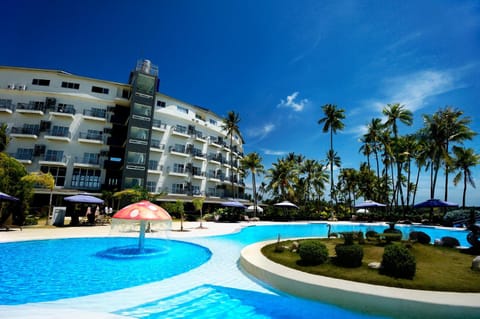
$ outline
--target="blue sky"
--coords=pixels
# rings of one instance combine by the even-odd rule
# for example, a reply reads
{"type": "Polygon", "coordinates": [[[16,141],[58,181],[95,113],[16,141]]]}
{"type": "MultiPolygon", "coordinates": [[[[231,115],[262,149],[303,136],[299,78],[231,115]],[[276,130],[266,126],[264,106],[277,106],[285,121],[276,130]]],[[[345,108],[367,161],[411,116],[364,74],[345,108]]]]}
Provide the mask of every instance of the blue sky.
{"type": "MultiPolygon", "coordinates": [[[[460,108],[472,119],[472,129],[480,133],[479,111],[480,91],[480,1],[415,0],[397,1],[249,1],[181,1],[92,1],[33,1],[17,0],[2,4],[2,49],[0,53],[0,64],[5,65],[64,70],[75,74],[127,83],[129,73],[139,58],[148,58],[159,67],[160,91],[190,103],[208,108],[222,116],[232,109],[240,114],[240,126],[246,142],[245,152],[259,151],[267,168],[280,157],[292,152],[322,161],[329,147],[329,137],[316,122],[322,117],[321,106],[327,103],[335,104],[346,110],[345,130],[334,136],[334,146],[342,160],[342,167],[357,167],[364,158],[359,153],[360,144],[358,140],[371,118],[381,116],[381,110],[388,103],[402,103],[414,113],[414,126],[399,126],[400,134],[412,132],[422,125],[422,115],[432,113],[448,105],[460,108]]],[[[467,195],[467,204],[480,205],[480,193],[471,187],[467,195]]],[[[461,187],[451,187],[449,200],[461,202],[461,187]]],[[[428,185],[424,184],[418,194],[418,200],[429,198],[428,185]]],[[[479,137],[467,145],[480,154],[479,137]]],[[[474,177],[480,185],[480,168],[474,170],[474,177]]],[[[443,190],[438,186],[437,197],[443,197],[443,190]]]]}

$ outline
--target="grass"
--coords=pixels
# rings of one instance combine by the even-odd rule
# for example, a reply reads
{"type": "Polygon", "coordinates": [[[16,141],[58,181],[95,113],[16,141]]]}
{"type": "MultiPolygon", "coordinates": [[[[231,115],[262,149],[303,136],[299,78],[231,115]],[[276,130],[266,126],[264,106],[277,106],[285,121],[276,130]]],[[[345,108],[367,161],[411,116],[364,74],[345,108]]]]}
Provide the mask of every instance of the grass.
{"type": "MultiPolygon", "coordinates": [[[[381,262],[383,254],[384,247],[376,242],[367,242],[363,245],[364,255],[361,267],[355,268],[345,268],[337,266],[330,262],[315,266],[302,266],[299,262],[300,258],[298,254],[286,248],[281,252],[275,252],[276,243],[264,247],[261,252],[271,260],[285,266],[309,273],[342,279],[378,285],[412,289],[440,291],[465,292],[480,292],[480,272],[471,271],[471,266],[474,256],[461,253],[455,249],[415,243],[409,249],[416,258],[416,273],[413,280],[405,279],[398,279],[379,274],[378,270],[368,268],[368,264],[372,262],[381,262]]],[[[335,256],[335,244],[344,243],[343,239],[318,239],[325,243],[331,256],[335,256]]],[[[292,241],[282,241],[279,246],[288,248],[292,247],[292,241]]]]}

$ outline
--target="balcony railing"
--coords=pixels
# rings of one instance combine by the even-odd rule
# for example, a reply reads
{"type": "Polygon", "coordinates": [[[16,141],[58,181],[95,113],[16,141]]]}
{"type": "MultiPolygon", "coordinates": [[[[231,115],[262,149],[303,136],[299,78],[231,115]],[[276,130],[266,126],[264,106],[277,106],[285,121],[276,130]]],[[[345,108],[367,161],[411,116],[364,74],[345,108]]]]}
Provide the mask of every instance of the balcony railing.
{"type": "Polygon", "coordinates": [[[103,134],[99,133],[84,132],[80,132],[79,134],[79,138],[82,139],[92,140],[99,141],[103,141],[103,134]]]}
{"type": "Polygon", "coordinates": [[[158,128],[156,129],[166,130],[167,126],[166,124],[161,122],[161,120],[157,120],[155,118],[152,122],[152,128],[158,128]]]}
{"type": "Polygon", "coordinates": [[[106,110],[100,110],[93,109],[89,110],[85,110],[83,111],[83,115],[85,116],[102,119],[106,119],[107,117],[106,110]]]}
{"type": "Polygon", "coordinates": [[[40,128],[38,127],[12,127],[11,129],[11,133],[13,134],[17,134],[34,135],[38,135],[40,132],[40,128]]]}

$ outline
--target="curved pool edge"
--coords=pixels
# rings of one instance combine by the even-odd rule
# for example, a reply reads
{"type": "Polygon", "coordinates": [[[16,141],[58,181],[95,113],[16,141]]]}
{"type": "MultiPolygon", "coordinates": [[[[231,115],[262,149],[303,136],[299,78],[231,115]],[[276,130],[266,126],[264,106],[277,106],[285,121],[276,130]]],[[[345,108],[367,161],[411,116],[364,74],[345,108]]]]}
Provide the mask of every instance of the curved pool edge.
{"type": "Polygon", "coordinates": [[[268,244],[276,242],[276,240],[269,240],[250,245],[242,249],[239,262],[242,270],[277,289],[299,297],[311,299],[332,304],[352,310],[375,315],[393,316],[395,318],[446,318],[450,319],[457,318],[477,318],[480,311],[480,293],[463,293],[428,291],[397,288],[374,285],[309,274],[280,265],[266,258],[261,252],[261,248],[268,244]]]}

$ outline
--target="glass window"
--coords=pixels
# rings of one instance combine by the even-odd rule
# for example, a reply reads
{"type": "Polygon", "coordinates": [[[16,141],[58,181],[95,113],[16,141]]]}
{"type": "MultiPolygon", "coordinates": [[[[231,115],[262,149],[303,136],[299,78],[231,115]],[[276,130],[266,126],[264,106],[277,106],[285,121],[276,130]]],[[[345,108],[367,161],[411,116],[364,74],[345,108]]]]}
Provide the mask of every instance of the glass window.
{"type": "Polygon", "coordinates": [[[137,152],[133,152],[129,151],[127,157],[127,164],[132,164],[145,165],[145,153],[137,152]]]}
{"type": "Polygon", "coordinates": [[[140,93],[149,94],[147,95],[152,95],[154,94],[155,86],[155,78],[153,77],[142,74],[138,74],[136,81],[136,90],[140,93]]]}
{"type": "Polygon", "coordinates": [[[49,86],[50,82],[50,80],[44,79],[33,79],[32,81],[32,85],[45,86],[49,86]]]}
{"type": "Polygon", "coordinates": [[[125,177],[125,188],[130,188],[139,187],[143,186],[143,180],[140,178],[131,178],[127,177],[126,179],[125,177]]]}
{"type": "Polygon", "coordinates": [[[188,114],[188,109],[184,107],[178,106],[177,107],[177,111],[181,112],[182,113],[188,114]]]}
{"type": "Polygon", "coordinates": [[[61,85],[63,89],[64,88],[76,89],[78,90],[80,85],[79,83],[67,82],[63,81],[61,85]]]}
{"type": "Polygon", "coordinates": [[[155,193],[156,191],[156,182],[154,181],[147,181],[147,186],[146,184],[147,191],[151,193],[155,193]]]}
{"type": "Polygon", "coordinates": [[[107,88],[100,87],[96,86],[92,86],[92,87],[91,91],[95,93],[108,94],[109,94],[109,89],[107,88]]]}
{"type": "Polygon", "coordinates": [[[73,187],[80,188],[99,189],[101,185],[100,179],[101,171],[97,169],[74,168],[72,176],[71,185],[73,187]]]}
{"type": "Polygon", "coordinates": [[[46,174],[46,173],[50,173],[54,177],[56,186],[64,186],[65,183],[66,169],[65,167],[47,166],[40,166],[40,171],[46,174]]]}
{"type": "Polygon", "coordinates": [[[148,140],[148,135],[149,131],[148,129],[132,126],[130,130],[130,137],[135,139],[144,140],[148,140]]]}
{"type": "Polygon", "coordinates": [[[151,106],[143,104],[138,103],[134,103],[133,112],[135,114],[143,116],[150,117],[151,115],[151,106]]]}

